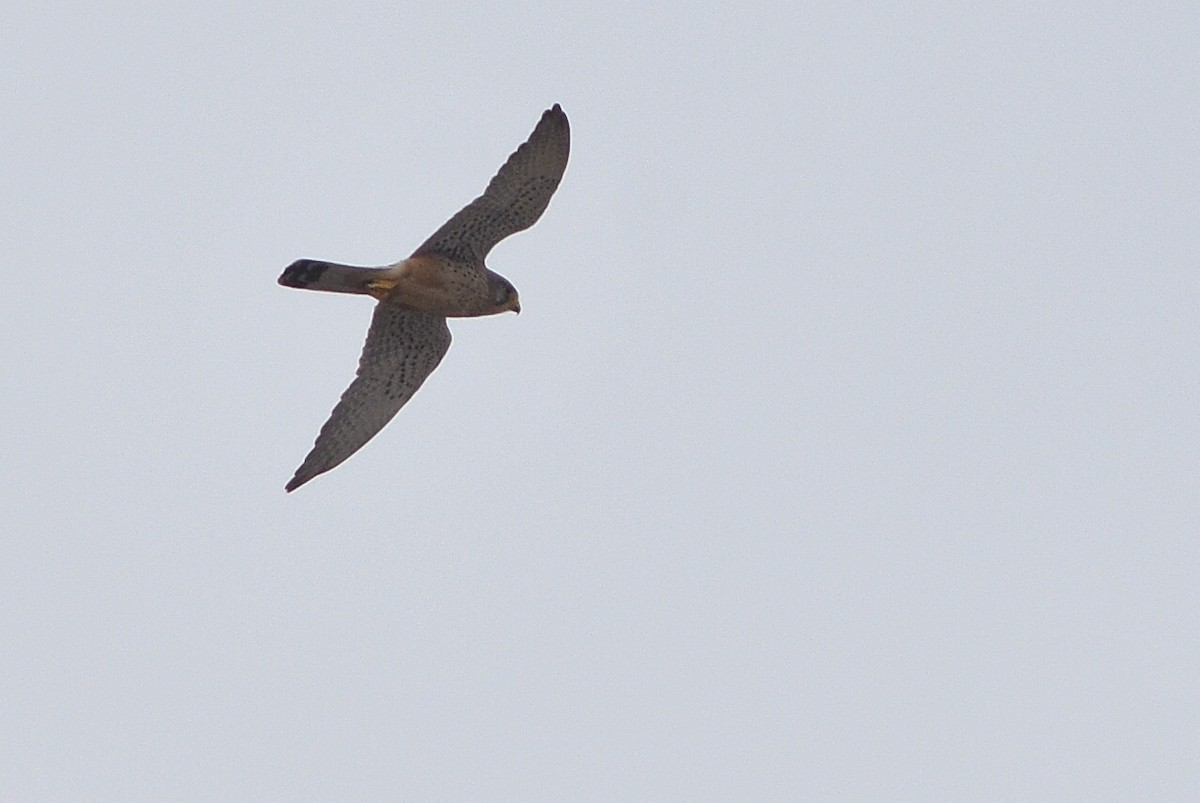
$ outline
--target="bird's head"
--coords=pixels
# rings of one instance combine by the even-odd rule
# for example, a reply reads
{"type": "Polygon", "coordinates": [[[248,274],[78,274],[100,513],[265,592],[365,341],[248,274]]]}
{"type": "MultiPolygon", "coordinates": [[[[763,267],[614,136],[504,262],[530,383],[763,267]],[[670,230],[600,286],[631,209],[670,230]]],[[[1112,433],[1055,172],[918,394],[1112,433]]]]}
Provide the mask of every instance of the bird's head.
{"type": "Polygon", "coordinates": [[[512,311],[519,314],[520,310],[519,296],[516,290],[509,281],[496,274],[490,274],[489,280],[491,299],[494,312],[512,311]]]}

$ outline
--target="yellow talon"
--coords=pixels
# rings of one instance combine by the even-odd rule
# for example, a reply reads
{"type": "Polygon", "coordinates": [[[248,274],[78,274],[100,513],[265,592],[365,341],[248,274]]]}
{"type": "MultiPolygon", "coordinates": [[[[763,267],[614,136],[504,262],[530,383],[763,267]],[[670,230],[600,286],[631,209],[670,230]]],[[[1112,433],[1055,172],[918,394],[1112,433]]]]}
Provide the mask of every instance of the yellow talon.
{"type": "Polygon", "coordinates": [[[385,279],[375,279],[367,282],[366,286],[370,295],[381,301],[385,300],[389,297],[397,282],[395,278],[389,278],[385,279]]]}

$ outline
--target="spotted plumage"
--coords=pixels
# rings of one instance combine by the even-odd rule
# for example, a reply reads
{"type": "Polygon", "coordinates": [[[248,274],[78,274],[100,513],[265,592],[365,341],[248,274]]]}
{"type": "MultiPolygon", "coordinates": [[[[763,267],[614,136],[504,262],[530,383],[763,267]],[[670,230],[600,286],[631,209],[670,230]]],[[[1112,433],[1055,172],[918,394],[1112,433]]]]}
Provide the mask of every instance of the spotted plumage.
{"type": "Polygon", "coordinates": [[[453,216],[408,258],[382,268],[365,268],[313,260],[299,260],[285,269],[278,282],[288,287],[371,295],[378,301],[355,378],[320,431],[316,443],[285,489],[290,491],[346,460],[388,423],[442,360],[451,340],[446,317],[472,317],[520,310],[518,293],[509,281],[488,269],[483,260],[501,239],[532,226],[545,210],[562,177],[568,158],[570,137],[568,119],[557,104],[545,112],[529,138],[508,159],[481,195],[453,216]]]}

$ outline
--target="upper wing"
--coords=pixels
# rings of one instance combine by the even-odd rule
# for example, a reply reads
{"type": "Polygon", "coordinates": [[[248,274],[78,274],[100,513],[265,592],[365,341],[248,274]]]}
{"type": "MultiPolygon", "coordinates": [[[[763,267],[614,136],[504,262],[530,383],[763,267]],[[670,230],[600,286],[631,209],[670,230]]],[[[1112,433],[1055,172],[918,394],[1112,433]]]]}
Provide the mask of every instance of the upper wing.
{"type": "Polygon", "coordinates": [[[460,260],[481,262],[496,243],[508,236],[531,227],[543,213],[560,182],[568,160],[570,135],[567,117],[558,105],[544,112],[528,140],[513,153],[491,181],[483,194],[457,213],[415,251],[414,255],[432,252],[443,253],[460,260]]]}
{"type": "Polygon", "coordinates": [[[289,492],[322,473],[334,468],[358,450],[392,419],[439,363],[449,347],[451,336],[444,317],[393,304],[381,303],[376,306],[372,322],[360,360],[356,378],[343,394],[328,420],[321,429],[313,448],[286,487],[289,492]]]}

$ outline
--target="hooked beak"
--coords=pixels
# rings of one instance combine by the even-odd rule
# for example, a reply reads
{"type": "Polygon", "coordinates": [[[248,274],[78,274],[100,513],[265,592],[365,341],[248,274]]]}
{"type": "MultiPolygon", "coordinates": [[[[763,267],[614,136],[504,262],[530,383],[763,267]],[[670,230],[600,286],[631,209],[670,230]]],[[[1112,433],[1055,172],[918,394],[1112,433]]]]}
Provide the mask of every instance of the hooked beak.
{"type": "Polygon", "coordinates": [[[510,308],[513,312],[519,315],[521,310],[519,301],[514,300],[510,308]]]}

